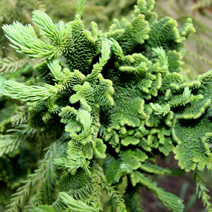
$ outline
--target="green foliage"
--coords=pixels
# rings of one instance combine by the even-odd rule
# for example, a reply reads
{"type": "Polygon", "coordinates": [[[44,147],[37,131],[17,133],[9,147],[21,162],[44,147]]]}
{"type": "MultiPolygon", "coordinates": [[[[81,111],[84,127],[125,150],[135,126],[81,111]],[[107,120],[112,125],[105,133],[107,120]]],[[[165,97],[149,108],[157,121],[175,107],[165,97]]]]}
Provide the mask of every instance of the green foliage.
{"type": "Polygon", "coordinates": [[[38,170],[28,176],[28,180],[24,181],[24,186],[20,187],[17,191],[18,192],[14,194],[12,199],[12,203],[8,206],[10,208],[6,211],[17,211],[19,203],[23,201],[24,196],[29,195],[29,191],[30,187],[35,185],[38,182],[45,182],[44,186],[46,190],[48,196],[51,198],[52,193],[52,189],[51,186],[54,181],[56,176],[54,172],[54,168],[52,165],[52,160],[53,160],[56,148],[56,144],[54,143],[52,143],[47,152],[44,159],[41,164],[41,165],[38,170]]]}
{"type": "MultiPolygon", "coordinates": [[[[105,205],[100,199],[104,190],[108,195],[111,211],[143,211],[139,199],[139,190],[141,186],[153,191],[166,207],[175,212],[182,212],[184,207],[181,199],[159,187],[151,180],[151,175],[170,175],[175,176],[195,170],[196,175],[198,192],[206,206],[207,210],[211,210],[205,188],[198,176],[197,170],[212,169],[211,162],[211,129],[212,70],[200,76],[194,81],[186,82],[180,73],[182,66],[181,60],[186,51],[184,41],[194,30],[191,19],[188,19],[182,27],[178,28],[177,21],[170,17],[158,19],[156,13],[152,12],[154,5],[154,0],[138,0],[131,21],[125,19],[119,20],[115,19],[108,32],[104,33],[98,29],[98,25],[94,22],[86,29],[81,18],[85,0],[80,0],[77,5],[77,11],[74,20],[67,23],[61,21],[56,25],[46,13],[39,10],[33,12],[33,23],[39,27],[41,33],[38,37],[36,32],[31,25],[26,25],[16,22],[11,25],[4,25],[3,30],[17,52],[34,59],[35,67],[30,66],[36,76],[21,80],[19,76],[9,80],[2,77],[0,83],[2,97],[21,101],[19,109],[10,121],[16,126],[11,126],[7,134],[1,135],[0,146],[0,155],[13,154],[21,148],[23,142],[31,147],[40,149],[36,155],[36,159],[41,161],[38,166],[19,187],[6,211],[14,212],[28,204],[28,211],[50,211],[54,212],[65,211],[83,211],[100,212],[105,205]],[[180,169],[165,169],[154,163],[156,157],[167,157],[172,151],[179,162],[180,169]],[[118,187],[125,181],[125,191],[119,192],[118,187]],[[47,148],[46,155],[41,152],[47,148]]],[[[21,66],[13,65],[12,71],[21,66]]],[[[5,71],[11,67],[2,66],[5,71]]]]}
{"type": "Polygon", "coordinates": [[[140,183],[145,186],[149,189],[153,191],[164,204],[166,206],[171,210],[174,211],[178,212],[183,211],[184,205],[182,204],[182,200],[174,195],[170,193],[165,191],[162,189],[157,187],[156,184],[157,183],[153,183],[147,178],[142,174],[136,171],[131,175],[132,186],[133,185],[134,186],[138,183],[140,183]]]}
{"type": "Polygon", "coordinates": [[[198,197],[201,198],[202,198],[203,203],[206,208],[209,211],[207,212],[211,212],[212,210],[212,204],[209,202],[210,198],[207,194],[206,192],[209,190],[205,187],[205,186],[203,181],[200,176],[197,170],[195,170],[194,175],[196,182],[198,197]]]}
{"type": "MultiPolygon", "coordinates": [[[[155,10],[160,18],[165,16],[174,16],[180,25],[182,26],[187,18],[192,17],[192,21],[196,31],[196,33],[192,34],[186,42],[187,46],[186,53],[183,57],[181,61],[185,63],[181,66],[184,68],[183,72],[190,77],[189,78],[193,80],[197,75],[205,72],[212,67],[212,62],[211,58],[212,48],[210,39],[212,35],[211,27],[211,6],[212,0],[181,0],[183,1],[175,0],[169,0],[165,1],[161,0],[158,0],[156,5],[155,10]]],[[[182,57],[179,54],[178,57],[182,57]]]]}

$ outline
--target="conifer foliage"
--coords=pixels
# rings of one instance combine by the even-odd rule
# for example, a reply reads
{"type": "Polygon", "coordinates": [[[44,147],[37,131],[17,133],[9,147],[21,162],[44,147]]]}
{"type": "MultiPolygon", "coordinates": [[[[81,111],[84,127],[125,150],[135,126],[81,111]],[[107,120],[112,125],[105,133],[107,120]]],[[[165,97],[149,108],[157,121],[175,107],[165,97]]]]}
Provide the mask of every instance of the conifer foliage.
{"type": "Polygon", "coordinates": [[[212,125],[211,121],[212,79],[212,71],[207,72],[191,82],[185,82],[181,74],[181,59],[184,53],[185,46],[184,41],[194,30],[191,19],[188,19],[182,27],[178,29],[177,23],[172,17],[166,17],[158,20],[156,13],[152,12],[154,5],[154,0],[138,0],[133,13],[131,22],[124,19],[120,21],[115,19],[108,32],[103,33],[95,22],[91,22],[90,27],[86,30],[80,17],[86,0],[79,0],[75,19],[67,23],[61,21],[55,25],[47,14],[39,10],[34,11],[32,19],[34,24],[40,28],[43,37],[38,38],[32,26],[15,22],[11,25],[4,25],[3,30],[15,49],[28,57],[37,59],[38,63],[34,68],[37,76],[36,80],[24,83],[13,80],[4,80],[2,91],[3,95],[20,101],[26,106],[21,106],[17,115],[13,118],[16,128],[1,136],[0,145],[0,155],[8,154],[18,148],[19,144],[33,135],[37,143],[41,142],[46,152],[38,167],[28,178],[13,196],[11,203],[7,208],[7,212],[14,212],[20,210],[25,202],[25,211],[36,212],[50,212],[73,211],[98,212],[103,210],[108,203],[100,200],[105,191],[108,196],[110,205],[110,211],[132,212],[143,210],[139,200],[139,188],[143,186],[152,191],[163,203],[166,207],[175,212],[182,212],[184,207],[181,199],[159,187],[153,181],[150,175],[169,175],[176,176],[180,173],[195,171],[198,192],[208,210],[212,211],[203,181],[199,177],[198,172],[205,168],[212,169],[211,137],[212,125]],[[168,156],[172,151],[179,162],[181,172],[177,169],[165,169],[154,163],[156,157],[168,156]],[[125,183],[125,191],[120,192],[118,188],[125,183]],[[25,125],[21,120],[25,116],[25,125]],[[44,135],[50,135],[47,140],[44,135]]]}

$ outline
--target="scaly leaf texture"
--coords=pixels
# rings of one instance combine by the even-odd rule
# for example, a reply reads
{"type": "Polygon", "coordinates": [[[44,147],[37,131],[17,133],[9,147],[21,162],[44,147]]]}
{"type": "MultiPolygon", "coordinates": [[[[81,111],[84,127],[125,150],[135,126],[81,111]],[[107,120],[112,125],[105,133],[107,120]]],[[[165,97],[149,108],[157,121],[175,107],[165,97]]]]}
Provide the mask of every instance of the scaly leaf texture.
{"type": "MultiPolygon", "coordinates": [[[[184,207],[179,198],[161,188],[149,179],[149,175],[171,175],[176,176],[194,170],[211,169],[211,153],[212,107],[211,103],[212,93],[212,70],[190,82],[185,81],[181,74],[181,61],[185,51],[184,41],[194,30],[191,19],[188,19],[182,27],[178,28],[177,21],[170,17],[158,19],[156,13],[152,12],[154,5],[154,0],[138,0],[131,21],[124,19],[120,21],[115,19],[108,32],[104,33],[99,29],[96,23],[92,22],[87,31],[81,19],[82,9],[86,1],[82,0],[78,2],[75,20],[66,23],[60,22],[55,25],[48,15],[40,11],[35,11],[33,17],[34,24],[41,28],[44,37],[38,38],[31,25],[25,26],[17,22],[12,25],[3,26],[6,35],[11,41],[16,50],[30,57],[40,57],[46,60],[35,66],[34,70],[37,76],[36,80],[32,82],[21,83],[14,80],[8,80],[4,82],[3,92],[5,96],[19,100],[26,104],[28,109],[26,128],[37,130],[37,136],[44,133],[53,135],[50,140],[41,142],[38,138],[38,145],[42,146],[56,142],[58,147],[54,151],[49,149],[50,161],[44,161],[42,167],[48,167],[45,172],[39,170],[35,181],[40,183],[42,187],[36,192],[32,189],[30,200],[37,199],[33,211],[65,211],[69,210],[88,211],[101,211],[100,197],[102,190],[106,190],[109,195],[112,211],[141,211],[137,191],[126,193],[131,190],[127,188],[123,195],[117,189],[124,177],[128,178],[128,186],[137,187],[144,186],[154,192],[167,208],[175,212],[182,212],[184,207]],[[182,171],[162,168],[153,163],[158,156],[167,157],[173,151],[182,171]],[[128,202],[124,203],[124,199],[132,199],[132,204],[128,202]]],[[[34,181],[34,174],[27,182],[27,186],[20,190],[22,195],[34,181]]],[[[13,143],[7,143],[8,147],[1,154],[5,153],[14,148],[13,143]]],[[[18,205],[20,199],[15,200],[14,207],[18,205]]]]}

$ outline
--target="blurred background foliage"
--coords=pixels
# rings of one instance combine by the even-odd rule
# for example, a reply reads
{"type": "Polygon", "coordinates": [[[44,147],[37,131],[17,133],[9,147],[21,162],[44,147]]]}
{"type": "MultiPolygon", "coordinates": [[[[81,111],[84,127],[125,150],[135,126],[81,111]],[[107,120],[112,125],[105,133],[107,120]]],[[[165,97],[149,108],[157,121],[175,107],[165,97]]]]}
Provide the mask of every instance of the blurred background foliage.
{"type": "MultiPolygon", "coordinates": [[[[199,74],[203,73],[212,68],[212,44],[211,40],[212,36],[212,0],[155,0],[155,7],[154,11],[158,14],[159,19],[169,15],[177,20],[179,27],[185,22],[188,17],[192,17],[196,33],[190,36],[190,38],[186,41],[187,49],[183,59],[184,63],[182,67],[184,77],[186,80],[193,79],[199,74]]],[[[4,211],[6,206],[9,202],[10,197],[20,185],[20,182],[24,180],[37,166],[37,162],[41,157],[42,153],[40,151],[42,148],[37,147],[32,150],[32,146],[36,145],[36,138],[29,137],[27,143],[21,145],[19,149],[5,156],[0,159],[0,211],[4,211]],[[20,173],[17,175],[14,173],[20,173]]],[[[60,20],[67,22],[74,19],[77,0],[0,0],[0,26],[4,24],[11,24],[14,20],[26,24],[32,24],[31,16],[32,11],[39,9],[45,11],[56,23],[60,20]]],[[[130,19],[136,0],[87,0],[83,15],[83,20],[86,28],[92,20],[99,24],[99,28],[103,31],[107,31],[109,27],[113,22],[114,18],[120,19],[123,18],[130,19]]],[[[30,78],[32,84],[36,77],[33,70],[33,59],[24,58],[21,54],[15,52],[10,46],[8,40],[0,27],[0,90],[2,87],[5,79],[10,79],[14,78],[20,82],[24,82],[30,78]]],[[[23,116],[22,122],[27,119],[27,114],[21,114],[20,109],[18,112],[18,106],[22,106],[20,102],[6,98],[0,94],[0,137],[12,126],[11,116],[23,116]]],[[[185,189],[186,190],[188,185],[185,182],[182,187],[182,196],[185,189]]],[[[190,202],[196,201],[196,196],[192,196],[190,202]]],[[[39,35],[38,29],[34,26],[37,33],[39,35]]],[[[42,135],[48,139],[48,135],[42,135]]]]}

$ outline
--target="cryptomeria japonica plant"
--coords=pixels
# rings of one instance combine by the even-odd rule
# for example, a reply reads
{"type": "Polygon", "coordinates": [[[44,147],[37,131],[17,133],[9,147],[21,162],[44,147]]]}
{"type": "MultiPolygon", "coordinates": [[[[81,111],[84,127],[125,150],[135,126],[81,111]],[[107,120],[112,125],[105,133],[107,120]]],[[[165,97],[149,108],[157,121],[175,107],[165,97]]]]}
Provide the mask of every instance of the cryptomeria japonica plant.
{"type": "Polygon", "coordinates": [[[185,51],[185,46],[183,42],[194,30],[191,19],[187,20],[179,30],[175,19],[168,17],[158,20],[156,13],[152,12],[155,0],[138,0],[133,13],[131,22],[124,19],[120,21],[116,19],[108,32],[104,33],[98,29],[97,23],[91,22],[89,29],[85,29],[81,17],[85,0],[78,1],[75,20],[65,23],[61,21],[57,24],[53,23],[50,17],[42,11],[37,10],[33,12],[33,23],[40,28],[42,36],[37,36],[32,26],[15,22],[11,25],[4,25],[3,30],[15,49],[30,58],[37,58],[38,63],[34,68],[36,79],[23,83],[13,80],[5,80],[2,92],[4,96],[19,100],[26,106],[20,106],[20,111],[15,115],[17,125],[13,132],[1,136],[0,147],[0,155],[15,151],[20,143],[27,142],[34,146],[30,151],[36,151],[36,145],[40,145],[45,152],[38,166],[13,196],[7,211],[14,212],[21,209],[32,212],[48,212],[75,211],[95,212],[104,211],[139,212],[143,211],[140,201],[139,191],[142,186],[153,192],[163,203],[166,207],[175,212],[182,212],[184,207],[181,199],[161,188],[151,179],[151,175],[168,175],[177,176],[193,170],[196,181],[197,191],[208,211],[212,211],[210,202],[203,182],[200,177],[199,172],[205,169],[212,169],[211,145],[212,139],[212,109],[211,105],[212,91],[212,71],[207,72],[191,82],[186,82],[181,73],[181,61],[185,51]],[[156,157],[166,157],[173,152],[178,162],[180,169],[171,169],[159,167],[156,162],[156,157]],[[29,143],[29,138],[34,139],[34,143],[29,143]],[[27,206],[23,209],[22,201],[27,206]]]}

